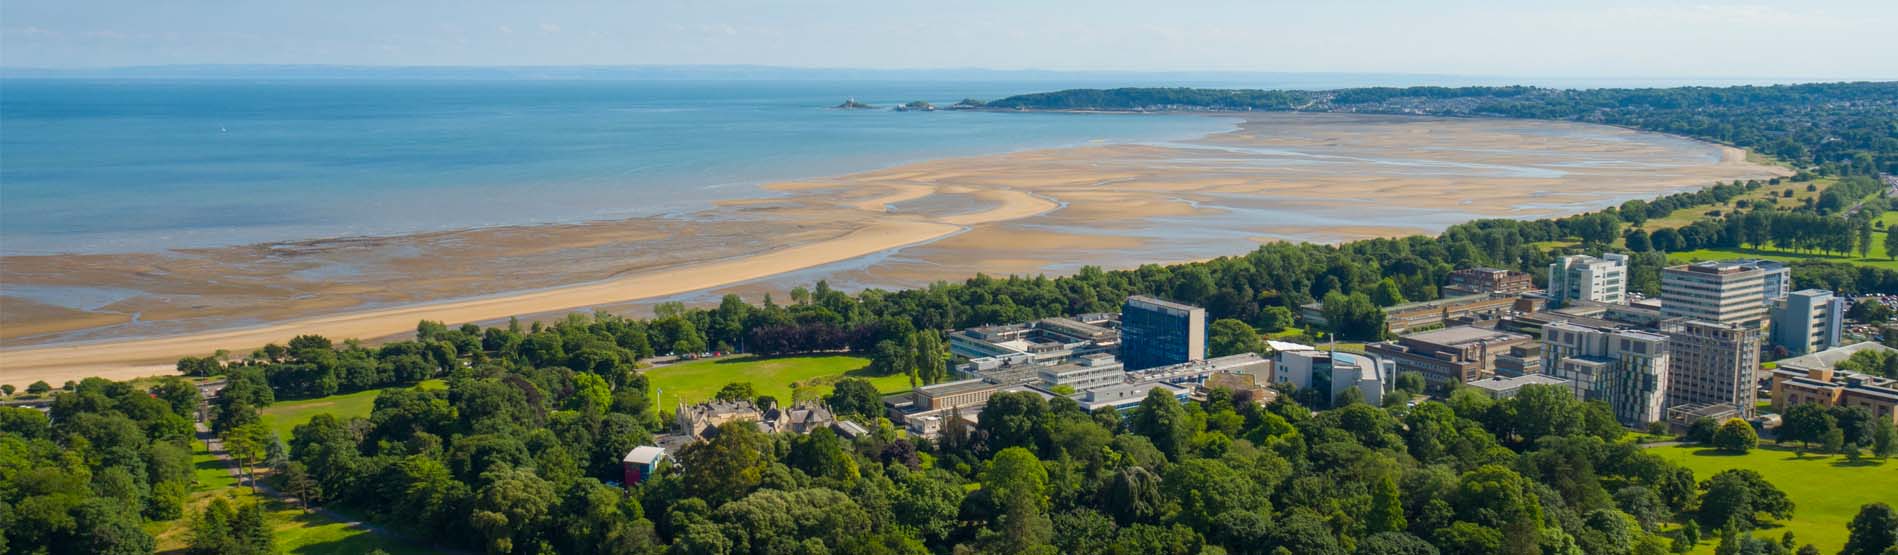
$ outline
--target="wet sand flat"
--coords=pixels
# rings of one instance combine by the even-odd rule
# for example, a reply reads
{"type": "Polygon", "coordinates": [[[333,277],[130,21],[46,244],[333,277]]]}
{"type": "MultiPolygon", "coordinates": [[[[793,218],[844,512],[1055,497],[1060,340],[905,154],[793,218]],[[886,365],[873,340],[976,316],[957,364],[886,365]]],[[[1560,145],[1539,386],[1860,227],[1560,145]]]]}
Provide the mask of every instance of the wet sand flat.
{"type": "Polygon", "coordinates": [[[88,375],[127,377],[151,372],[152,365],[221,348],[241,353],[301,332],[368,339],[409,333],[420,318],[458,323],[590,308],[635,310],[661,298],[703,302],[729,291],[752,297],[822,278],[844,288],[912,286],[984,273],[1065,273],[1089,264],[1115,268],[1241,253],[1262,241],[1335,241],[1436,231],[1476,217],[1534,218],[1573,213],[1727,180],[1785,175],[1784,169],[1748,163],[1737,149],[1611,127],[1538,121],[1301,114],[1244,115],[1230,132],[1178,143],[1101,145],[938,160],[843,176],[764,185],[758,198],[724,202],[693,215],[576,224],[497,228],[378,238],[350,238],[161,253],[17,256],[0,260],[0,383],[58,382],[88,375]]]}

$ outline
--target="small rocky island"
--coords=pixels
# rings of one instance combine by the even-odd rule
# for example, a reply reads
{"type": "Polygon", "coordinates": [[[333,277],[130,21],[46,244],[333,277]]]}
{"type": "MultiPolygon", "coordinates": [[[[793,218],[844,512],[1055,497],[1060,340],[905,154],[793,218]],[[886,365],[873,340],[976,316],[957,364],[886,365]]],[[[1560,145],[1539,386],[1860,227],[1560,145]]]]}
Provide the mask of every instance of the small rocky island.
{"type": "Polygon", "coordinates": [[[902,112],[915,111],[934,111],[938,108],[932,104],[925,101],[917,100],[892,108],[896,111],[902,112]]]}
{"type": "Polygon", "coordinates": [[[966,110],[979,109],[985,107],[986,103],[985,101],[969,98],[965,98],[958,102],[947,107],[948,110],[966,110]]]}
{"type": "Polygon", "coordinates": [[[851,98],[834,107],[837,109],[873,109],[874,106],[858,101],[853,98],[851,98]]]}

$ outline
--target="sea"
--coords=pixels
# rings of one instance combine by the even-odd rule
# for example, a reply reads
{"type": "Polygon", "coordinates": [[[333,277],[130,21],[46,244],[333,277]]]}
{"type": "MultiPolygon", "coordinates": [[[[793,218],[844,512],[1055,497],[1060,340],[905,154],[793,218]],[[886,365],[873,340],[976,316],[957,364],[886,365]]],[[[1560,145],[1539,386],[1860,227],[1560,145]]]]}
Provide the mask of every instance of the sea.
{"type": "Polygon", "coordinates": [[[1096,84],[1055,82],[831,81],[406,80],[402,79],[148,79],[0,78],[0,255],[143,252],[344,237],[397,235],[458,229],[689,214],[708,208],[715,200],[761,196],[763,183],[846,174],[921,160],[1086,144],[1178,141],[1232,128],[1232,119],[1190,115],[1007,113],[972,111],[896,112],[889,107],[917,99],[945,107],[965,98],[983,99],[1096,84]],[[849,98],[879,109],[836,109],[849,98]]]}

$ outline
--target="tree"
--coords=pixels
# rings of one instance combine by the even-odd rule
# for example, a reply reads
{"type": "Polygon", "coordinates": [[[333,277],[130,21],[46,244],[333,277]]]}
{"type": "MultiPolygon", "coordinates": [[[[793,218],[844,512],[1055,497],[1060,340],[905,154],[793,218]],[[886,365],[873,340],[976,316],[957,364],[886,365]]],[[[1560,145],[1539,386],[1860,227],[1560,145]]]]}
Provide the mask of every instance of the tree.
{"type": "Polygon", "coordinates": [[[1408,302],[1402,293],[1401,287],[1391,278],[1385,277],[1376,284],[1372,291],[1371,300],[1381,307],[1388,307],[1408,302]]]}
{"type": "Polygon", "coordinates": [[[1792,517],[1794,504],[1783,492],[1768,482],[1755,471],[1748,469],[1729,469],[1716,474],[1700,484],[1702,492],[1697,518],[1704,528],[1724,528],[1732,522],[1750,529],[1762,524],[1757,515],[1764,514],[1783,519],[1792,517]]]}
{"type": "Polygon", "coordinates": [[[1898,260],[1898,233],[1888,231],[1885,236],[1884,243],[1887,253],[1888,259],[1894,260],[1898,260]]]}
{"type": "Polygon", "coordinates": [[[10,384],[0,385],[0,394],[7,396],[12,396],[16,390],[14,385],[10,384]]]}
{"type": "Polygon", "coordinates": [[[285,466],[282,477],[285,492],[296,498],[306,512],[310,510],[312,505],[321,502],[322,491],[320,483],[311,476],[302,462],[292,461],[285,466]]]}
{"type": "Polygon", "coordinates": [[[1712,445],[1717,449],[1728,452],[1743,454],[1758,446],[1758,435],[1748,423],[1743,420],[1736,418],[1728,420],[1717,429],[1712,439],[1712,445]]]}
{"type": "Polygon", "coordinates": [[[751,382],[732,382],[722,387],[714,396],[715,400],[728,402],[737,401],[749,401],[755,399],[757,395],[751,382]]]}
{"type": "Polygon", "coordinates": [[[770,442],[751,422],[732,422],[716,427],[717,433],[708,441],[688,445],[679,454],[683,479],[709,503],[718,504],[742,497],[758,486],[769,464],[766,453],[770,442]]]}
{"type": "Polygon", "coordinates": [[[1627,248],[1631,251],[1637,253],[1647,252],[1654,249],[1649,234],[1645,231],[1638,229],[1634,229],[1626,234],[1624,237],[1627,248]]]}
{"type": "Polygon", "coordinates": [[[1889,458],[1898,448],[1898,429],[1889,419],[1879,418],[1875,420],[1872,436],[1873,453],[1881,459],[1889,458]]]}
{"type": "Polygon", "coordinates": [[[1036,545],[1045,544],[1052,535],[1052,524],[1045,515],[1049,501],[1047,497],[1048,473],[1033,453],[1020,447],[1011,447],[997,453],[982,476],[982,489],[996,509],[996,517],[991,523],[992,529],[999,534],[1002,545],[1012,547],[1011,551],[1020,551],[1036,545]]]}
{"type": "Polygon", "coordinates": [[[1266,349],[1260,335],[1254,328],[1242,321],[1228,318],[1215,321],[1211,326],[1208,344],[1209,356],[1220,357],[1244,353],[1262,353],[1266,349]]]}
{"type": "Polygon", "coordinates": [[[1366,529],[1373,533],[1388,532],[1401,532],[1407,528],[1403,507],[1395,479],[1388,472],[1375,485],[1372,492],[1370,512],[1366,519],[1366,529]]]}
{"type": "Polygon", "coordinates": [[[503,464],[490,469],[482,474],[481,481],[485,483],[476,493],[469,515],[469,525],[483,537],[486,549],[491,553],[509,553],[535,542],[556,501],[553,485],[536,475],[531,469],[513,467],[503,464]]]}
{"type": "Polygon", "coordinates": [[[882,414],[882,406],[881,397],[875,386],[867,380],[859,378],[848,378],[838,381],[832,392],[826,399],[828,406],[839,415],[852,415],[873,420],[882,414]]]}
{"type": "Polygon", "coordinates": [[[26,392],[32,395],[42,395],[50,391],[51,389],[50,385],[43,380],[38,380],[28,385],[26,392]]]}
{"type": "Polygon", "coordinates": [[[1710,417],[1703,416],[1695,419],[1691,424],[1683,437],[1688,441],[1705,445],[1711,443],[1720,423],[1710,417]]]}
{"type": "Polygon", "coordinates": [[[1681,529],[1674,539],[1671,548],[1674,553],[1683,554],[1691,552],[1698,543],[1700,538],[1698,523],[1690,520],[1682,525],[1681,529]]]}
{"type": "Polygon", "coordinates": [[[1887,503],[1871,503],[1861,507],[1857,514],[1847,526],[1850,532],[1848,540],[1840,555],[1884,555],[1898,545],[1898,515],[1887,503]]]}
{"type": "Polygon", "coordinates": [[[1154,445],[1169,456],[1177,458],[1193,432],[1184,410],[1174,396],[1166,388],[1153,388],[1133,411],[1129,423],[1130,431],[1150,439],[1154,445]]]}
{"type": "Polygon", "coordinates": [[[1271,306],[1264,309],[1261,313],[1259,330],[1266,332],[1278,332],[1292,326],[1297,316],[1288,308],[1281,306],[1271,306]]]}
{"type": "Polygon", "coordinates": [[[1332,332],[1341,339],[1370,340],[1382,339],[1385,330],[1386,315],[1368,296],[1361,292],[1357,292],[1347,295],[1334,290],[1326,294],[1322,306],[1322,314],[1332,332]]]}

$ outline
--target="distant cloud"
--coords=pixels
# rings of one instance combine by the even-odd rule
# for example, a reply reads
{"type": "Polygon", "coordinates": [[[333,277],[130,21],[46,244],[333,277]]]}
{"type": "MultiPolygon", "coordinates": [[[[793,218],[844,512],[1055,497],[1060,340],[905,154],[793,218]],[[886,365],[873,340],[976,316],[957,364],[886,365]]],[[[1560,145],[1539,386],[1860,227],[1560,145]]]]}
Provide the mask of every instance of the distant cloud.
{"type": "Polygon", "coordinates": [[[545,33],[559,33],[562,29],[560,25],[553,23],[541,23],[538,28],[545,33]]]}
{"type": "Polygon", "coordinates": [[[498,31],[503,34],[512,34],[514,31],[511,26],[503,25],[497,28],[498,31]]]}

